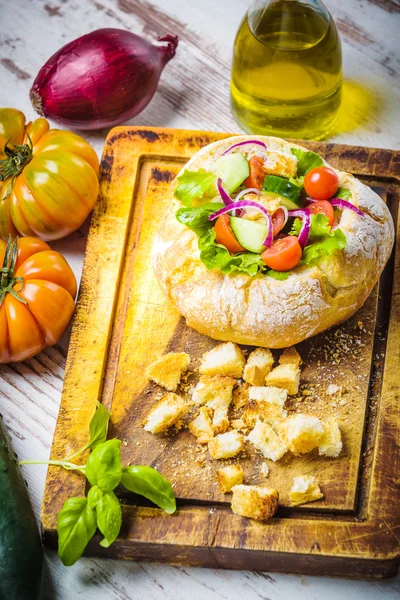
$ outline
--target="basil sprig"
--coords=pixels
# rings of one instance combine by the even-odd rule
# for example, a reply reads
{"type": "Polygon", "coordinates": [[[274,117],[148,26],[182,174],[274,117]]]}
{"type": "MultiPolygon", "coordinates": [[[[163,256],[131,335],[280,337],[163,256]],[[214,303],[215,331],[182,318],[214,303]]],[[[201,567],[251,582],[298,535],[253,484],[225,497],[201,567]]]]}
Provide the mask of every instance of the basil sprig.
{"type": "Polygon", "coordinates": [[[60,466],[68,470],[75,470],[85,475],[91,486],[86,497],[68,498],[58,515],[57,527],[58,537],[58,553],[65,566],[72,566],[80,557],[98,528],[104,536],[99,545],[107,548],[117,539],[122,523],[122,512],[120,503],[113,490],[121,483],[127,489],[145,497],[171,515],[177,509],[173,489],[169,481],[154,469],[146,466],[136,466],[122,467],[120,447],[122,442],[117,439],[107,440],[109,413],[99,402],[89,425],[90,441],[74,454],[63,461],[21,461],[20,464],[48,464],[60,466]],[[92,450],[85,465],[78,465],[70,461],[88,449],[92,450]]]}

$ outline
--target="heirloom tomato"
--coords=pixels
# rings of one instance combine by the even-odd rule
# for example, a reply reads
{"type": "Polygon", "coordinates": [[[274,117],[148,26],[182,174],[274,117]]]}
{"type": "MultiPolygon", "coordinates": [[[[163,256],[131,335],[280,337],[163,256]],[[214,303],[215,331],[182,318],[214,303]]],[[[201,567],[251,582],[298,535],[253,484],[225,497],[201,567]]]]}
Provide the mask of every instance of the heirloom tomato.
{"type": "Polygon", "coordinates": [[[68,324],[74,311],[74,301],[77,289],[75,276],[65,259],[59,253],[54,251],[43,241],[37,238],[27,237],[14,240],[10,237],[7,243],[0,239],[0,263],[2,267],[0,271],[0,363],[17,362],[33,356],[46,347],[56,344],[68,324]]]}
{"type": "Polygon", "coordinates": [[[84,221],[94,206],[98,193],[98,160],[95,151],[82,137],[69,131],[50,129],[47,119],[39,118],[25,126],[25,116],[19,111],[10,108],[0,110],[0,237],[6,239],[11,235],[36,236],[43,240],[53,240],[61,238],[76,230],[84,221]]]}

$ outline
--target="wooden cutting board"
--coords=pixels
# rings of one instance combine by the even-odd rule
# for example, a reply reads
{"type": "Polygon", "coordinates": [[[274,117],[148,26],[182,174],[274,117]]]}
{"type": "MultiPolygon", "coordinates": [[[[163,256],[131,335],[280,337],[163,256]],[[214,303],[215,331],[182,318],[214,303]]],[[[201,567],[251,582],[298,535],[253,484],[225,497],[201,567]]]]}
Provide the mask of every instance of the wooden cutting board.
{"type": "MultiPolygon", "coordinates": [[[[101,194],[93,215],[84,264],[82,282],[68,356],[62,400],[52,450],[52,459],[60,459],[73,453],[87,441],[88,425],[98,399],[112,412],[109,436],[122,439],[123,464],[145,464],[155,467],[173,482],[179,509],[172,518],[143,499],[120,491],[124,506],[124,523],[119,539],[108,549],[102,549],[95,538],[89,545],[86,553],[105,557],[217,567],[373,578],[395,575],[400,553],[400,376],[400,260],[398,235],[396,252],[364,307],[348,322],[297,346],[305,364],[301,380],[310,394],[289,403],[289,409],[326,418],[335,414],[340,421],[345,449],[337,460],[309,454],[303,457],[287,456],[277,463],[271,463],[268,481],[260,474],[260,458],[249,448],[240,462],[245,470],[245,482],[278,487],[281,505],[277,517],[263,524],[232,514],[227,496],[220,493],[215,482],[215,472],[225,461],[214,461],[200,450],[189,430],[154,437],[139,426],[144,416],[163,391],[145,379],[145,367],[167,351],[187,351],[192,359],[191,368],[195,370],[203,353],[218,343],[188,328],[176,309],[161,293],[149,262],[152,242],[168,204],[168,186],[182,166],[200,148],[229,134],[136,127],[117,127],[110,132],[105,145],[101,171],[101,194]],[[325,495],[322,501],[290,509],[287,495],[294,475],[315,474],[325,495]],[[334,395],[327,393],[330,383],[341,387],[344,393],[334,395]]],[[[400,184],[400,152],[321,143],[305,142],[306,146],[322,155],[334,166],[351,172],[376,189],[389,206],[397,224],[400,184]]],[[[48,472],[42,511],[43,538],[48,545],[56,546],[56,517],[67,497],[85,494],[84,478],[51,466],[48,472]]],[[[188,383],[196,383],[196,374],[191,375],[188,383]]]]}

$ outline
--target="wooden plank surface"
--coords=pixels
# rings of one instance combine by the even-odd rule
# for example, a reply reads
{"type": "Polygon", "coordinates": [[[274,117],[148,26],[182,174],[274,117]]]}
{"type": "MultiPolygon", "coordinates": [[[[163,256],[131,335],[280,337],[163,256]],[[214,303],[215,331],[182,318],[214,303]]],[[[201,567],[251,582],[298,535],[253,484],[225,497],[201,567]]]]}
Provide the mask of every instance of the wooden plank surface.
{"type": "MultiPolygon", "coordinates": [[[[204,0],[200,3],[184,0],[141,2],[106,0],[21,0],[5,3],[2,8],[0,70],[3,84],[0,90],[1,106],[14,105],[32,117],[27,91],[37,71],[47,58],[63,44],[77,36],[99,27],[122,27],[151,38],[167,29],[182,36],[178,55],[165,72],[160,89],[149,106],[133,123],[140,124],[238,131],[230,113],[227,93],[229,64],[234,33],[243,14],[250,2],[245,0],[204,0]]],[[[400,590],[400,580],[377,583],[355,582],[251,573],[176,568],[142,563],[130,564],[84,559],[70,569],[63,568],[55,554],[49,553],[46,598],[95,600],[150,597],[159,600],[171,597],[201,599],[205,594],[212,599],[245,597],[250,600],[267,597],[273,600],[295,597],[299,600],[319,598],[334,600],[343,595],[355,600],[396,599],[400,590]]],[[[399,121],[397,117],[400,108],[399,65],[397,46],[399,11],[398,0],[326,0],[326,4],[338,22],[343,44],[345,77],[355,84],[355,100],[360,84],[368,90],[364,95],[367,102],[354,102],[346,126],[334,136],[335,141],[400,149],[399,121]],[[353,116],[360,122],[355,129],[350,129],[353,116]]],[[[68,337],[68,331],[58,346],[23,364],[0,368],[0,407],[13,438],[14,445],[22,458],[46,458],[49,454],[60,399],[68,337]]],[[[87,226],[78,232],[53,246],[65,253],[79,280],[86,241],[87,226]]],[[[24,469],[35,508],[38,515],[44,487],[45,468],[24,469]]],[[[87,136],[101,154],[106,132],[98,132],[87,136]]]]}
{"type": "MultiPolygon", "coordinates": [[[[399,558],[400,521],[398,517],[399,490],[377,489],[376,479],[395,480],[400,466],[400,452],[395,440],[400,434],[398,396],[400,386],[382,376],[382,366],[400,364],[400,349],[396,347],[398,333],[397,306],[390,307],[394,264],[390,261],[378,287],[361,310],[348,322],[298,346],[306,364],[304,380],[313,393],[297,409],[324,419],[333,414],[339,418],[344,440],[344,452],[338,460],[310,456],[284,459],[272,466],[269,484],[277,486],[282,496],[278,517],[263,525],[234,515],[215,486],[215,469],[221,465],[207,457],[204,465],[196,464],[197,444],[187,431],[166,437],[150,435],[141,428],[141,420],[162,392],[144,378],[145,367],[168,350],[187,351],[196,366],[203,352],[216,345],[214,341],[191,330],[160,291],[150,265],[152,243],[169,200],[167,185],[181,165],[199,148],[227,135],[183,130],[120,127],[110,131],[102,160],[100,200],[93,215],[80,294],[68,357],[64,390],[51,457],[57,459],[76,450],[77,441],[84,443],[81,432],[88,429],[89,415],[98,399],[111,409],[110,435],[123,439],[123,464],[151,464],[172,480],[180,507],[176,515],[169,519],[158,509],[143,508],[141,501],[125,495],[124,528],[115,544],[104,552],[93,542],[87,552],[112,558],[149,559],[176,564],[268,569],[281,571],[376,577],[394,575],[399,558]],[[326,500],[282,513],[293,475],[316,473],[326,500]],[[384,439],[391,461],[377,460],[368,438],[384,439]],[[328,385],[333,382],[346,388],[343,404],[329,397],[328,385]],[[309,560],[304,558],[315,545],[319,553],[309,560]],[[362,449],[373,461],[361,460],[362,449]],[[388,426],[393,434],[391,439],[385,434],[388,426]],[[102,297],[108,298],[103,310],[102,297]],[[314,521],[306,516],[315,512],[314,521]]],[[[385,196],[396,223],[400,196],[400,153],[386,153],[383,167],[381,150],[312,142],[308,146],[329,161],[368,179],[385,196]]],[[[50,467],[44,497],[42,524],[46,543],[54,546],[57,513],[68,496],[84,494],[84,480],[50,467]]],[[[248,458],[241,460],[250,483],[261,483],[256,456],[248,450],[248,458]]],[[[395,295],[400,271],[395,270],[395,295]]]]}

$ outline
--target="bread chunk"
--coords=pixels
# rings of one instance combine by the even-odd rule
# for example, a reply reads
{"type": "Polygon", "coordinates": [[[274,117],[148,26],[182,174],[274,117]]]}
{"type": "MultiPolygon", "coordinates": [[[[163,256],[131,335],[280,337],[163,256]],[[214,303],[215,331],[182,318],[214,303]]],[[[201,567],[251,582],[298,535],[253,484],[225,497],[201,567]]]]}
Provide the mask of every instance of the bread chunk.
{"type": "Polygon", "coordinates": [[[146,377],[167,390],[173,392],[177,389],[183,372],[187,371],[191,359],[187,353],[175,353],[171,352],[163,356],[147,367],[146,372],[146,377]]]}
{"type": "Polygon", "coordinates": [[[316,416],[310,416],[299,413],[288,417],[280,424],[279,433],[282,439],[293,453],[297,455],[308,453],[318,446],[322,438],[324,431],[321,421],[316,416]]]}
{"type": "Polygon", "coordinates": [[[255,426],[246,438],[262,453],[264,457],[274,461],[274,462],[278,460],[287,452],[288,448],[271,426],[270,424],[262,422],[258,420],[255,426]]]}
{"type": "Polygon", "coordinates": [[[209,351],[203,354],[202,361],[199,370],[202,375],[214,376],[215,375],[223,375],[232,377],[241,378],[246,361],[242,351],[237,344],[230,342],[220,344],[209,351]]]}
{"type": "Polygon", "coordinates": [[[192,397],[193,401],[197,404],[205,404],[214,411],[213,416],[213,421],[214,433],[223,433],[229,426],[228,411],[232,398],[233,389],[236,384],[236,380],[232,377],[220,376],[219,375],[212,377],[202,376],[195,388],[192,397]]]}
{"type": "Polygon", "coordinates": [[[261,521],[267,520],[275,514],[278,506],[279,492],[274,488],[270,488],[262,486],[240,484],[233,487],[232,492],[233,492],[231,504],[232,511],[238,515],[261,521]]]}
{"type": "Polygon", "coordinates": [[[263,348],[256,348],[249,356],[243,372],[243,379],[247,382],[254,386],[264,386],[266,375],[271,371],[274,361],[273,355],[269,349],[263,348]]]}
{"type": "Polygon", "coordinates": [[[246,425],[250,427],[254,427],[257,420],[268,423],[274,427],[276,427],[281,421],[287,417],[287,411],[282,409],[281,406],[263,401],[259,401],[251,400],[243,411],[243,419],[246,425]]]}
{"type": "Polygon", "coordinates": [[[235,456],[244,449],[244,440],[243,435],[236,430],[233,430],[226,433],[220,434],[215,437],[208,443],[208,447],[210,454],[213,459],[220,459],[229,458],[235,456]]]}
{"type": "Polygon", "coordinates": [[[289,497],[291,506],[295,506],[318,500],[324,497],[320,489],[318,484],[316,481],[314,476],[298,476],[294,478],[292,487],[289,493],[289,497]]]}
{"type": "Polygon", "coordinates": [[[247,383],[241,383],[234,389],[233,396],[233,404],[236,409],[240,409],[247,405],[249,398],[249,393],[250,385],[247,383]]]}
{"type": "Polygon", "coordinates": [[[264,163],[264,167],[266,174],[277,175],[281,177],[295,177],[297,173],[297,157],[291,153],[273,150],[275,151],[267,152],[266,159],[264,163]]]}
{"type": "Polygon", "coordinates": [[[282,354],[279,359],[279,363],[282,364],[292,364],[298,367],[302,364],[302,360],[300,355],[294,346],[290,346],[292,347],[285,348],[282,354]]]}
{"type": "Polygon", "coordinates": [[[249,392],[249,401],[253,400],[258,401],[263,401],[283,407],[287,399],[288,393],[286,389],[280,389],[279,387],[269,386],[259,386],[255,387],[250,387],[249,392]]]}
{"type": "Polygon", "coordinates": [[[188,410],[188,406],[184,400],[179,396],[171,392],[163,396],[155,406],[150,411],[142,424],[145,430],[154,434],[164,431],[176,423],[188,410]]]}
{"type": "Polygon", "coordinates": [[[331,417],[323,424],[323,433],[322,437],[319,442],[318,447],[319,451],[319,455],[323,455],[329,457],[337,457],[341,453],[343,444],[342,445],[341,434],[338,423],[336,419],[331,417]]]}
{"type": "Polygon", "coordinates": [[[192,421],[188,425],[189,429],[197,439],[200,444],[204,444],[209,442],[214,436],[214,434],[211,417],[210,416],[211,410],[204,406],[202,406],[199,411],[198,416],[192,421]]]}
{"type": "Polygon", "coordinates": [[[238,463],[233,465],[229,465],[217,470],[216,475],[217,480],[220,490],[224,493],[230,492],[235,485],[242,484],[243,480],[243,475],[244,473],[242,468],[238,463]]]}
{"type": "Polygon", "coordinates": [[[300,368],[295,366],[294,364],[281,364],[273,369],[266,377],[265,382],[267,386],[274,386],[282,389],[286,389],[289,395],[297,394],[300,380],[300,368]]]}

